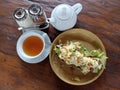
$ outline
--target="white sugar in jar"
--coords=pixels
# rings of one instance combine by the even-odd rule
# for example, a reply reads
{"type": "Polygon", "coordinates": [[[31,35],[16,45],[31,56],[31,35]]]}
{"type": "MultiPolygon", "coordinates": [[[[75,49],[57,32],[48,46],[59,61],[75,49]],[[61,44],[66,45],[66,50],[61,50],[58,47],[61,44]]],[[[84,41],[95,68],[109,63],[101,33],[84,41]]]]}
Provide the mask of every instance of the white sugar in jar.
{"type": "Polygon", "coordinates": [[[23,8],[18,8],[14,11],[13,15],[17,23],[20,27],[25,28],[33,27],[34,25],[34,24],[32,20],[29,15],[28,11],[23,8]]]}

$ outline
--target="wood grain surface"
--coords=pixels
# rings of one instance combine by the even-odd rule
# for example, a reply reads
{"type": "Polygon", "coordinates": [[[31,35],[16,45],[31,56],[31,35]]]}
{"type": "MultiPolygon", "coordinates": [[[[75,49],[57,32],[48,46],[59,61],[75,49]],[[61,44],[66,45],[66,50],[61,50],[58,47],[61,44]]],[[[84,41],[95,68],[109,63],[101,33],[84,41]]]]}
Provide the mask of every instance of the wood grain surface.
{"type": "MultiPolygon", "coordinates": [[[[120,0],[0,0],[0,90],[120,90],[120,0]],[[78,20],[76,26],[75,24],[75,28],[80,28],[87,29],[92,32],[94,33],[102,40],[107,52],[108,58],[109,56],[107,63],[106,68],[103,74],[94,82],[88,85],[82,86],[73,86],[65,83],[58,78],[53,72],[50,66],[48,57],[42,62],[38,64],[29,64],[22,61],[18,56],[16,50],[16,44],[19,37],[22,33],[22,32],[17,30],[18,26],[14,20],[12,14],[13,11],[18,7],[26,7],[26,8],[34,2],[38,2],[44,9],[47,15],[47,17],[50,17],[50,15],[55,6],[60,5],[58,4],[64,3],[72,5],[79,2],[83,5],[83,9],[81,13],[78,16],[78,20]]],[[[55,29],[50,25],[49,29],[44,30],[49,36],[52,42],[55,38],[55,37],[61,33],[55,29]]]]}

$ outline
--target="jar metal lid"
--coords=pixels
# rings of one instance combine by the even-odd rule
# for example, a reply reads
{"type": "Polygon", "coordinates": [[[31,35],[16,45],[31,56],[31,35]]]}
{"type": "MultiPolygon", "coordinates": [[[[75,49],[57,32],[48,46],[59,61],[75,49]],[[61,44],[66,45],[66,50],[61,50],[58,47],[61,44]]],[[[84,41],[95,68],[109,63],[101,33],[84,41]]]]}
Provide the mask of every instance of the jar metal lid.
{"type": "Polygon", "coordinates": [[[23,8],[17,8],[13,13],[14,18],[18,20],[24,20],[27,16],[26,10],[23,8]]]}
{"type": "Polygon", "coordinates": [[[35,16],[43,14],[42,13],[41,10],[42,12],[42,7],[41,9],[40,5],[36,4],[32,4],[29,8],[28,10],[29,14],[34,15],[35,16]]]}

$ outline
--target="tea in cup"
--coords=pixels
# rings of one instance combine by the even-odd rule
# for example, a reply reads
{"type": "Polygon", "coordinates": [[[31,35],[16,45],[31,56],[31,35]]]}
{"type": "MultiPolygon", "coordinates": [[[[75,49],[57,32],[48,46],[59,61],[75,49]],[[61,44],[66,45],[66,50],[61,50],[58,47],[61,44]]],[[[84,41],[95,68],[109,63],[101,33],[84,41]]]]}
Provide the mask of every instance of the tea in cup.
{"type": "Polygon", "coordinates": [[[43,52],[45,48],[44,34],[42,35],[38,34],[40,33],[32,32],[26,32],[22,35],[21,36],[18,41],[17,44],[17,51],[19,56],[23,59],[24,59],[25,62],[25,59],[29,60],[34,59],[40,56],[43,52]]]}

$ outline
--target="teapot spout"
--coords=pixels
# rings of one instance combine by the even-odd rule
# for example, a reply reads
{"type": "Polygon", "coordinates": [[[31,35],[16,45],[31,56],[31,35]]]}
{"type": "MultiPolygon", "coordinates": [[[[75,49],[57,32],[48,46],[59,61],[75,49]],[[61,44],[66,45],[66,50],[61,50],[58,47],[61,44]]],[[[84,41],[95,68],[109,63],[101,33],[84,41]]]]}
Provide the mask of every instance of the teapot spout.
{"type": "Polygon", "coordinates": [[[55,23],[55,19],[52,17],[50,18],[48,18],[48,22],[52,24],[53,23],[55,23]]]}

